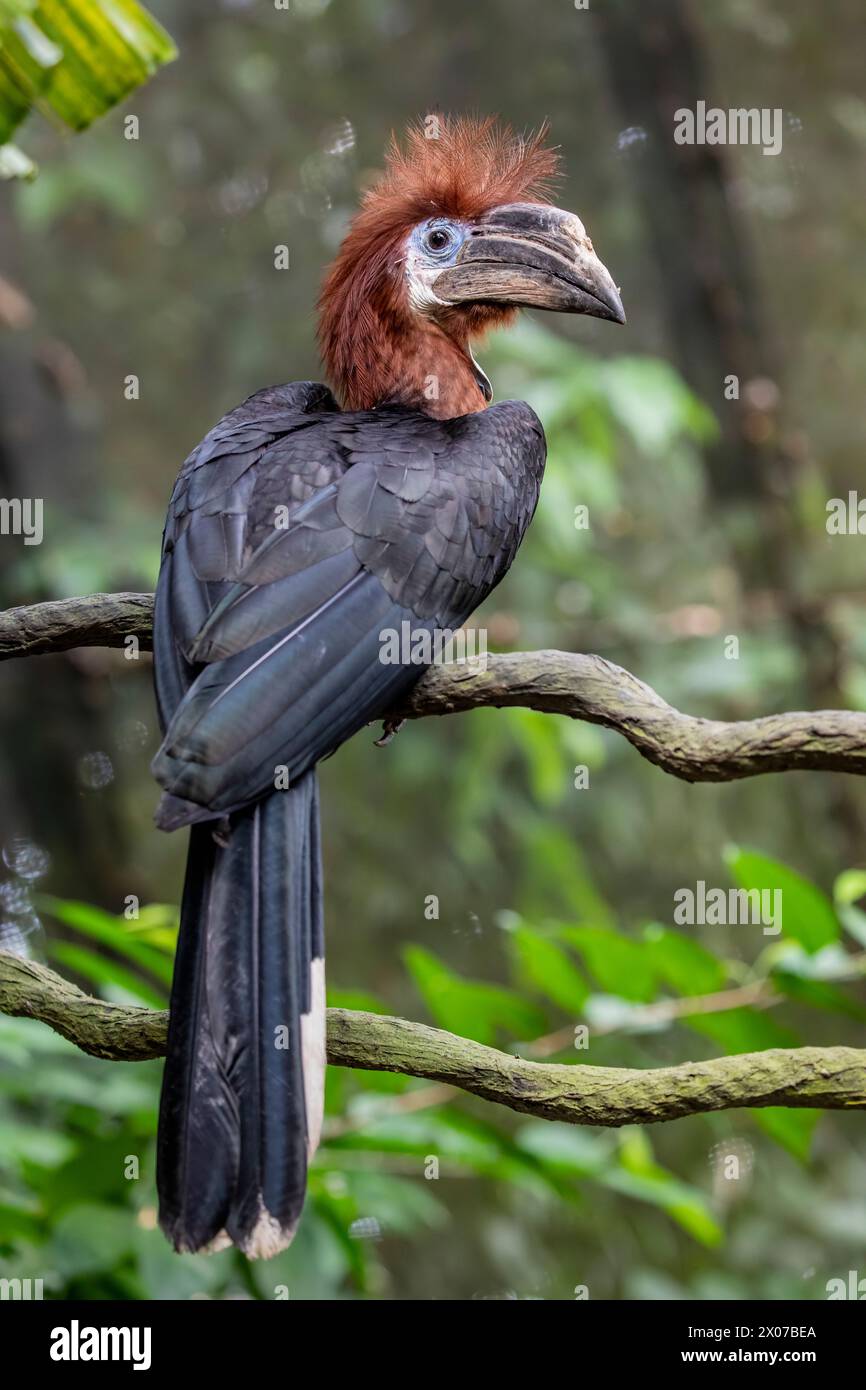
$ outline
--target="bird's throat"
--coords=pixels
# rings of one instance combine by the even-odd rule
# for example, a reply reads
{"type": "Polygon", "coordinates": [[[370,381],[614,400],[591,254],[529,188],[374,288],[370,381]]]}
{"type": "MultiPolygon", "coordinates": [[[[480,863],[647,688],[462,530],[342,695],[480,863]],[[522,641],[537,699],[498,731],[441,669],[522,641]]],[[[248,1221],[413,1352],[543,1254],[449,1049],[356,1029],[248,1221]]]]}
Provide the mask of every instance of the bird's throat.
{"type": "Polygon", "coordinates": [[[381,382],[382,395],[376,404],[397,403],[408,405],[435,418],[453,418],[486,409],[491,394],[488,381],[474,361],[467,339],[447,331],[436,322],[419,319],[411,331],[402,335],[393,352],[384,353],[384,360],[394,363],[396,371],[381,382]]]}
{"type": "Polygon", "coordinates": [[[393,403],[408,406],[435,418],[453,418],[485,409],[491,395],[489,384],[472,357],[467,333],[461,324],[445,325],[419,314],[409,314],[388,304],[335,304],[331,300],[323,317],[320,335],[328,378],[345,410],[367,410],[393,403]]]}

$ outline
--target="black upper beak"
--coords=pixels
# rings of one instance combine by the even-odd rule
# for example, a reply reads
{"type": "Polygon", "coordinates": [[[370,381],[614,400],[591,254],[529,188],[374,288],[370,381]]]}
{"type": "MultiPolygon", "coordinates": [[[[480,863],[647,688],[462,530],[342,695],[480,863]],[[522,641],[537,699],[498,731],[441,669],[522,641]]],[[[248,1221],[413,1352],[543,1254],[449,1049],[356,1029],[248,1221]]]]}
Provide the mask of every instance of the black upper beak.
{"type": "Polygon", "coordinates": [[[478,219],[464,242],[453,265],[443,270],[431,285],[436,297],[447,303],[496,303],[586,314],[620,323],[627,321],[619,293],[610,274],[595,253],[581,221],[573,214],[547,205],[517,203],[497,208],[478,219]]]}

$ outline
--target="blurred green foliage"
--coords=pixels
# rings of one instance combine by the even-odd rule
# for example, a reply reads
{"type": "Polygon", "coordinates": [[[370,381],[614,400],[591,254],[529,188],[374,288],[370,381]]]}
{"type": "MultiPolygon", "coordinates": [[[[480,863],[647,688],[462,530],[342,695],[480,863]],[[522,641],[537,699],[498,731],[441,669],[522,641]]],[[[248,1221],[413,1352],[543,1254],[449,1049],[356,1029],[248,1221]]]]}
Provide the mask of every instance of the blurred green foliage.
{"type": "MultiPolygon", "coordinates": [[[[444,1101],[437,1086],[390,1074],[330,1069],[324,1142],[311,1173],[309,1202],[295,1246],[271,1262],[252,1264],[234,1250],[214,1257],[173,1256],[156,1227],[153,1194],[159,1065],[96,1062],[31,1020],[0,1018],[0,1276],[42,1278],[48,1295],[56,1298],[373,1297],[391,1292],[384,1250],[423,1231],[445,1233],[457,1218],[449,1199],[460,1183],[496,1184],[549,1220],[566,1205],[578,1230],[597,1189],[628,1199],[613,1217],[612,1241],[635,1203],[648,1205],[706,1250],[725,1240],[723,1196],[686,1180],[657,1159],[649,1131],[591,1132],[557,1123],[524,1120],[466,1097],[444,1101]]],[[[753,852],[732,849],[727,858],[733,879],[744,887],[783,884],[786,929],[744,970],[742,961],[699,946],[688,935],[650,923],[632,932],[591,922],[527,921],[505,912],[499,925],[510,984],[495,986],[461,977],[432,952],[410,945],[404,956],[418,994],[434,1024],[488,1044],[578,1065],[590,1055],[582,1036],[588,1023],[595,1063],[605,1034],[644,1037],[656,1047],[659,1035],[682,1027],[707,1031],[700,1004],[709,994],[719,1006],[710,1035],[730,1053],[802,1041],[794,1029],[779,1025],[768,1035],[766,1014],[724,1002],[724,992],[746,983],[769,986],[812,1007],[863,1018],[866,1012],[848,992],[865,975],[866,957],[841,950],[842,927],[829,897],[784,866],[753,852]],[[819,918],[827,938],[809,954],[800,943],[800,927],[811,917],[819,918]],[[684,997],[694,1004],[694,1014],[664,1006],[684,997]]],[[[165,1007],[177,921],[175,908],[152,903],[128,920],[79,902],[43,897],[39,910],[71,930],[74,942],[48,941],[51,960],[70,968],[106,999],[165,1007]]],[[[769,1108],[749,1118],[800,1161],[806,1162],[818,1113],[769,1108]]],[[[838,884],[843,896],[866,891],[866,883],[844,874],[838,884]]],[[[385,1009],[385,1001],[337,996],[337,1003],[385,1009]]],[[[570,1297],[568,1288],[546,1287],[545,1296],[570,1297]]],[[[714,1118],[696,1119],[712,1135],[714,1118]]],[[[730,1154],[722,1141],[716,1169],[730,1154]]]]}

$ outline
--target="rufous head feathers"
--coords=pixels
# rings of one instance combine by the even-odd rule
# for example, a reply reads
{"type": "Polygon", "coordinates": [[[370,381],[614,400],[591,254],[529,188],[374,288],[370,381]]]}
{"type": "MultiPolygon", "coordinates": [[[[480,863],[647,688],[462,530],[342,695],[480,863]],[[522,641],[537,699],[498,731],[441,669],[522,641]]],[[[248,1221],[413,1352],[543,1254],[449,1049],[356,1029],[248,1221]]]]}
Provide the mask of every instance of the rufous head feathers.
{"type": "Polygon", "coordinates": [[[423,122],[409,127],[402,145],[393,134],[386,156],[386,169],[364,196],[359,222],[369,210],[380,223],[410,225],[429,216],[474,218],[495,207],[512,202],[548,202],[559,167],[558,152],[546,145],[547,128],[525,138],[493,117],[452,119],[432,115],[423,122]]]}
{"type": "MultiPolygon", "coordinates": [[[[330,379],[347,408],[366,408],[381,401],[386,382],[398,376],[401,332],[405,329],[408,310],[399,273],[399,249],[411,227],[431,217],[474,219],[503,204],[519,202],[548,203],[559,169],[559,154],[546,144],[547,128],[528,136],[518,135],[495,118],[431,116],[409,128],[402,143],[392,134],[383,172],[368,189],[324,282],[319,304],[319,336],[323,359],[330,379]]],[[[490,322],[509,317],[507,310],[490,310],[490,322]]],[[[476,313],[470,327],[473,332],[486,326],[476,313]]]]}

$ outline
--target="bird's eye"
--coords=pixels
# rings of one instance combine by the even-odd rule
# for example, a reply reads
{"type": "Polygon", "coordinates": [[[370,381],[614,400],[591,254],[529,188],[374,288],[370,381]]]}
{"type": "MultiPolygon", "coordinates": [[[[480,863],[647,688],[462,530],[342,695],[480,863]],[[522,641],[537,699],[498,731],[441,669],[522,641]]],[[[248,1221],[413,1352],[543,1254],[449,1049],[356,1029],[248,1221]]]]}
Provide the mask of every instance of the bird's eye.
{"type": "Polygon", "coordinates": [[[425,247],[433,253],[440,254],[451,246],[453,241],[453,235],[446,227],[432,227],[426,234],[424,241],[425,247]]]}

